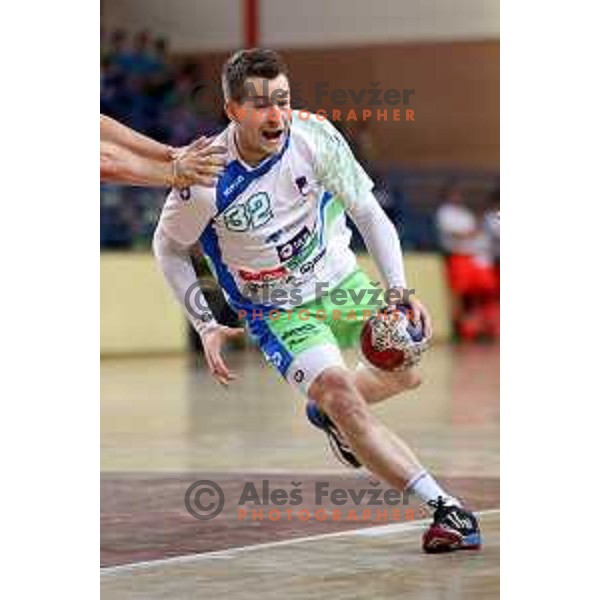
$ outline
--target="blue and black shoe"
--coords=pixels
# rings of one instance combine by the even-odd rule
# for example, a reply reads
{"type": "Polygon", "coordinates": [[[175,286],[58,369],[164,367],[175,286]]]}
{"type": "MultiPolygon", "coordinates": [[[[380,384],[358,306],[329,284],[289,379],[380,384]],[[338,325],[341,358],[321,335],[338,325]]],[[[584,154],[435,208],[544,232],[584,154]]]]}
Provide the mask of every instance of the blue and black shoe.
{"type": "Polygon", "coordinates": [[[478,550],[481,546],[481,535],[476,517],[473,513],[459,506],[449,505],[441,497],[436,500],[427,503],[434,508],[433,523],[423,535],[422,544],[423,550],[427,553],[436,553],[449,552],[457,550],[478,550]]]}
{"type": "Polygon", "coordinates": [[[361,468],[361,464],[348,445],[343,439],[332,420],[323,412],[322,412],[314,402],[308,402],[306,406],[306,415],[309,421],[316,427],[324,431],[327,435],[331,449],[338,460],[343,463],[354,468],[361,468]]]}

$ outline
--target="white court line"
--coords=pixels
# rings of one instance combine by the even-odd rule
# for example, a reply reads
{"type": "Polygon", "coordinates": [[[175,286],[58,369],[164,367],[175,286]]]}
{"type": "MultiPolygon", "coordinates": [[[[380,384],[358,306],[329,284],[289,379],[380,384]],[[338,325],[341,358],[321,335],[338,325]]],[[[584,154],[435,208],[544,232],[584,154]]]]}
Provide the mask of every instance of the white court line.
{"type": "MultiPolygon", "coordinates": [[[[291,476],[289,468],[272,467],[258,470],[253,468],[243,469],[219,470],[218,472],[208,471],[203,472],[200,468],[195,470],[186,468],[176,469],[170,469],[162,471],[150,470],[146,471],[125,469],[119,470],[102,470],[101,477],[116,478],[126,477],[131,478],[167,478],[196,476],[203,478],[230,476],[252,476],[261,477],[265,475],[291,476]]],[[[294,468],[293,474],[294,478],[297,473],[308,476],[335,475],[348,475],[347,467],[334,465],[319,469],[305,468],[294,468]]],[[[357,479],[372,477],[366,469],[362,468],[353,472],[357,479]]],[[[479,478],[482,476],[468,473],[462,474],[455,477],[470,477],[479,478]]],[[[456,476],[451,473],[450,477],[456,476]]]]}
{"type": "MultiPolygon", "coordinates": [[[[171,564],[182,564],[190,562],[199,562],[211,559],[226,559],[246,552],[298,544],[326,539],[346,537],[375,537],[421,529],[431,523],[431,518],[407,522],[363,528],[296,538],[233,548],[210,552],[185,555],[153,560],[101,568],[101,575],[117,575],[121,573],[171,564]]],[[[476,512],[477,516],[500,514],[500,509],[490,509],[476,512]]]]}
{"type": "MultiPolygon", "coordinates": [[[[254,468],[247,468],[224,469],[217,471],[207,471],[200,468],[196,469],[182,467],[165,470],[141,470],[129,469],[101,470],[101,477],[118,479],[122,478],[145,479],[153,479],[183,477],[188,478],[197,476],[204,479],[213,477],[220,478],[224,476],[233,476],[260,477],[273,475],[280,476],[291,476],[289,467],[271,467],[258,470],[254,468]]],[[[348,475],[348,468],[333,462],[333,465],[315,469],[311,468],[294,467],[293,473],[294,477],[298,474],[309,476],[348,475]]],[[[464,478],[485,479],[499,479],[498,474],[483,474],[479,471],[460,470],[456,471],[449,471],[435,475],[442,479],[464,478]]],[[[373,475],[366,468],[362,467],[350,473],[350,479],[373,479],[373,475]]]]}

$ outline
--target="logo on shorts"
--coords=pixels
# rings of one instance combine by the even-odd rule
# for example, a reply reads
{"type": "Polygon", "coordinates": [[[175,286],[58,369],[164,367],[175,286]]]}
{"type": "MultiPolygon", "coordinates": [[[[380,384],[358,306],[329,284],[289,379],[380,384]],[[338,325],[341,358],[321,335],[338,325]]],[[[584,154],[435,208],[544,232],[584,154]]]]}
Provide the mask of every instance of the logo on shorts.
{"type": "Polygon", "coordinates": [[[283,359],[283,358],[280,352],[275,352],[269,356],[268,359],[277,369],[281,366],[283,359]]]}
{"type": "Polygon", "coordinates": [[[297,383],[301,383],[304,380],[305,376],[305,372],[300,369],[294,373],[293,378],[297,383]]]}
{"type": "Polygon", "coordinates": [[[296,338],[299,336],[307,336],[313,333],[314,327],[312,323],[306,323],[289,329],[284,332],[281,337],[282,341],[287,342],[291,337],[296,338]]]}

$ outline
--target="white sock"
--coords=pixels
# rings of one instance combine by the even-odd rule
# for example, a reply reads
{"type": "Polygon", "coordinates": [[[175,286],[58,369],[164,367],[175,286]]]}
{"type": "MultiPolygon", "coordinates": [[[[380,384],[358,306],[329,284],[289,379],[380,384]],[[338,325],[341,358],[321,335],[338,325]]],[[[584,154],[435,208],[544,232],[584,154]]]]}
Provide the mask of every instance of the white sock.
{"type": "Polygon", "coordinates": [[[424,503],[433,500],[437,500],[440,496],[444,499],[447,505],[452,505],[461,506],[460,502],[441,488],[437,482],[427,471],[423,470],[410,480],[406,487],[406,491],[413,493],[424,503]]]}

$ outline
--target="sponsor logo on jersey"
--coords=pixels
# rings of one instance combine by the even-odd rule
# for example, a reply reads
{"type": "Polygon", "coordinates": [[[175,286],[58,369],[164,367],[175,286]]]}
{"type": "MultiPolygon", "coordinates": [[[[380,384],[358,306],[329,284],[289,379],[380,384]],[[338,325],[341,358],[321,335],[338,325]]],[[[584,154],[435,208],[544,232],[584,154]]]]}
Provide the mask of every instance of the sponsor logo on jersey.
{"type": "Polygon", "coordinates": [[[244,176],[243,175],[239,175],[224,191],[223,193],[225,197],[229,197],[235,190],[244,180],[244,176]]]}
{"type": "Polygon", "coordinates": [[[265,243],[274,243],[278,241],[284,233],[284,229],[280,229],[271,234],[265,239],[265,243]]]}
{"type": "Polygon", "coordinates": [[[288,268],[281,266],[275,268],[258,271],[251,271],[243,269],[239,269],[238,272],[241,279],[247,282],[266,282],[280,279],[290,274],[288,268]]]}
{"type": "Polygon", "coordinates": [[[301,176],[295,179],[295,183],[298,189],[302,195],[306,195],[309,191],[308,186],[308,182],[306,176],[301,176]]]}
{"type": "Polygon", "coordinates": [[[191,195],[191,191],[189,187],[184,187],[186,188],[181,188],[179,191],[179,195],[182,201],[186,201],[190,199],[191,195]]]}
{"type": "Polygon", "coordinates": [[[311,255],[314,251],[318,244],[318,235],[313,235],[305,246],[301,251],[288,262],[286,266],[291,269],[295,269],[301,266],[311,255]]]}
{"type": "Polygon", "coordinates": [[[300,270],[299,268],[301,274],[305,274],[313,271],[317,263],[322,260],[326,251],[324,247],[316,256],[309,261],[301,265],[300,270]]]}
{"type": "Polygon", "coordinates": [[[297,234],[285,243],[276,247],[276,248],[280,261],[285,262],[298,255],[305,248],[308,241],[311,237],[311,232],[305,225],[297,234]]]}

